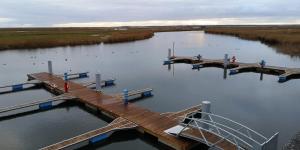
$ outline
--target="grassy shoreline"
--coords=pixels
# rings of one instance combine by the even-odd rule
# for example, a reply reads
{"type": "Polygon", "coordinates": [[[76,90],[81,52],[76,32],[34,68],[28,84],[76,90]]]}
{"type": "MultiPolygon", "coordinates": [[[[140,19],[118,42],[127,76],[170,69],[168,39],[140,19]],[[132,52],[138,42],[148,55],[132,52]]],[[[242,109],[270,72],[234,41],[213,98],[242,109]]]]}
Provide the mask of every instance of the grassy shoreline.
{"type": "Polygon", "coordinates": [[[65,46],[90,45],[94,44],[107,43],[114,43],[127,42],[148,39],[154,36],[154,32],[179,31],[188,31],[195,30],[194,26],[168,26],[163,27],[129,27],[107,28],[102,27],[86,28],[6,28],[0,29],[0,50],[19,49],[24,49],[47,48],[65,46]]]}
{"type": "Polygon", "coordinates": [[[208,27],[205,29],[205,33],[227,35],[238,37],[242,39],[250,40],[259,41],[263,43],[276,49],[278,52],[292,56],[300,56],[300,27],[298,26],[279,26],[261,27],[257,26],[251,27],[237,27],[231,26],[233,27],[208,27]]]}

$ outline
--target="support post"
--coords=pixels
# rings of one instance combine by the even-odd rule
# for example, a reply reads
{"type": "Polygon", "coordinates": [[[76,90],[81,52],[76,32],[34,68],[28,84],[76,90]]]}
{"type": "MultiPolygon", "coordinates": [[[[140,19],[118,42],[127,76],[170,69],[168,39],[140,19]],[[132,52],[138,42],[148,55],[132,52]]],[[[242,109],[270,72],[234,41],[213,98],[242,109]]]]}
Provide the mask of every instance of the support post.
{"type": "Polygon", "coordinates": [[[171,49],[168,49],[168,60],[172,59],[171,58],[171,49]]]}
{"type": "Polygon", "coordinates": [[[66,73],[64,73],[64,79],[65,81],[64,86],[64,90],[67,94],[68,92],[69,87],[68,84],[68,74],[66,73]]]}
{"type": "Polygon", "coordinates": [[[227,68],[228,62],[228,54],[225,54],[224,57],[224,68],[227,68]]]}
{"type": "Polygon", "coordinates": [[[48,63],[48,72],[49,74],[53,74],[52,65],[52,61],[49,60],[48,63]]]}
{"type": "Polygon", "coordinates": [[[95,75],[96,79],[96,91],[101,91],[101,74],[98,73],[95,75]]]}
{"type": "Polygon", "coordinates": [[[123,99],[124,105],[127,105],[128,104],[129,94],[128,96],[128,91],[129,90],[125,89],[123,91],[123,99]]]}
{"type": "MultiPolygon", "coordinates": [[[[202,101],[202,112],[207,113],[211,113],[211,102],[209,101],[202,101]]],[[[205,114],[202,114],[201,118],[204,120],[210,120],[210,119],[209,115],[205,114]]],[[[202,128],[209,130],[209,125],[204,123],[202,124],[202,128]]]]}

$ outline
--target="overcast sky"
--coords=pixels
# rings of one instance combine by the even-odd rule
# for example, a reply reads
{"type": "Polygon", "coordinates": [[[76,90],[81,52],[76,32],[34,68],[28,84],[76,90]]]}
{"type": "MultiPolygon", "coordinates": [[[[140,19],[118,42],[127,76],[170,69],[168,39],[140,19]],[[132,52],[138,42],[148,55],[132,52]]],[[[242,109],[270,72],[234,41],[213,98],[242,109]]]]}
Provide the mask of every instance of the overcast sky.
{"type": "Polygon", "coordinates": [[[0,27],[20,27],[71,26],[110,26],[133,25],[181,25],[185,24],[189,25],[216,24],[300,24],[300,0],[0,0],[0,27]]]}

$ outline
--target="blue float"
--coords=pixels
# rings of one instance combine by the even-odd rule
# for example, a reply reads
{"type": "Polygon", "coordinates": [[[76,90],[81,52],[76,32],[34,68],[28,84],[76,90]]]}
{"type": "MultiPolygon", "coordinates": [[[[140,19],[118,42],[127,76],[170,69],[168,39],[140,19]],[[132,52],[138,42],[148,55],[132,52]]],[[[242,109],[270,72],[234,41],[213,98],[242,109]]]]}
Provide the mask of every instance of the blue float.
{"type": "Polygon", "coordinates": [[[23,89],[23,84],[18,84],[16,85],[12,85],[12,90],[13,92],[18,91],[24,90],[23,89]]]}
{"type": "Polygon", "coordinates": [[[47,102],[39,104],[39,109],[44,110],[52,108],[52,101],[48,101],[50,102],[47,102]]]}
{"type": "Polygon", "coordinates": [[[197,64],[193,64],[192,67],[192,69],[198,69],[203,67],[203,65],[197,64]]]}
{"type": "Polygon", "coordinates": [[[146,91],[142,93],[142,97],[151,97],[152,96],[152,92],[150,91],[146,91]]]}
{"type": "Polygon", "coordinates": [[[96,136],[90,139],[89,140],[90,143],[95,143],[103,140],[109,137],[108,134],[102,134],[97,136],[96,136]]]}
{"type": "Polygon", "coordinates": [[[172,64],[172,61],[168,59],[169,60],[165,60],[163,64],[165,65],[172,64]]]}
{"type": "Polygon", "coordinates": [[[234,69],[231,69],[229,73],[229,75],[233,75],[238,73],[238,70],[234,69]]]}
{"type": "Polygon", "coordinates": [[[287,79],[287,77],[285,76],[279,76],[279,78],[278,82],[285,82],[287,79]]]}
{"type": "Polygon", "coordinates": [[[68,73],[64,73],[64,80],[67,81],[68,81],[68,73]]]}
{"type": "Polygon", "coordinates": [[[86,73],[79,73],[79,78],[87,78],[88,76],[88,74],[86,73]]]}
{"type": "Polygon", "coordinates": [[[114,80],[112,79],[110,80],[106,80],[105,82],[105,86],[110,86],[114,85],[114,80]]]}

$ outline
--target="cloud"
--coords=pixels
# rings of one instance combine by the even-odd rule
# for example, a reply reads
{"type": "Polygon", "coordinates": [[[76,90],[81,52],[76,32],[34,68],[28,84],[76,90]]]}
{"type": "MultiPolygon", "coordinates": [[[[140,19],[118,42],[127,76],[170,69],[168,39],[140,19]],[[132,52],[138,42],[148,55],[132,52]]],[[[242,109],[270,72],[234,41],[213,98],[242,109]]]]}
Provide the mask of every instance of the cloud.
{"type": "Polygon", "coordinates": [[[250,0],[232,0],[228,1],[220,0],[139,0],[28,0],[24,1],[16,0],[4,0],[0,2],[0,14],[7,17],[16,19],[16,22],[7,25],[16,25],[31,24],[34,26],[50,26],[62,24],[79,23],[89,23],[114,22],[114,24],[128,22],[149,22],[165,20],[167,22],[172,21],[175,23],[180,23],[180,20],[204,20],[202,21],[222,18],[234,18],[235,21],[241,20],[241,22],[250,18],[270,18],[278,22],[290,23],[286,21],[299,20],[300,9],[298,9],[300,2],[299,0],[250,0]],[[285,18],[294,18],[289,20],[285,18]]]}
{"type": "Polygon", "coordinates": [[[293,24],[300,24],[300,19],[298,20],[291,19],[279,20],[274,19],[270,18],[212,18],[208,19],[203,19],[181,20],[157,20],[139,21],[117,22],[92,22],[70,23],[54,24],[53,27],[107,27],[128,26],[159,26],[178,25],[254,25],[258,24],[265,25],[272,25],[293,24]]]}
{"type": "Polygon", "coordinates": [[[14,19],[10,18],[1,18],[0,16],[0,23],[6,23],[14,21],[14,19]]]}

